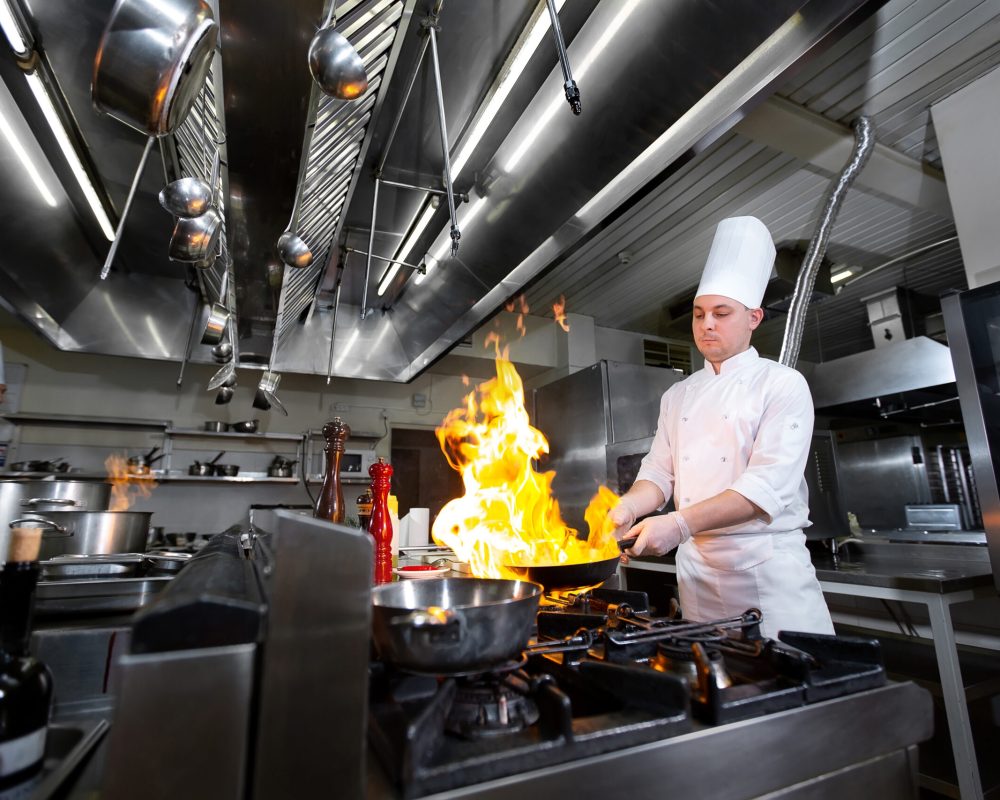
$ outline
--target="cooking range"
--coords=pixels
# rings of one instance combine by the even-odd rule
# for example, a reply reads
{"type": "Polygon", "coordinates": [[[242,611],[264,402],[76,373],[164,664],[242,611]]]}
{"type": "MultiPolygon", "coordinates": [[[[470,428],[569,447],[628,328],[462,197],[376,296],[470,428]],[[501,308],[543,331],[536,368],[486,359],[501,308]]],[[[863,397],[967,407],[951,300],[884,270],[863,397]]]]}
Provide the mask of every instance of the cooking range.
{"type": "Polygon", "coordinates": [[[403,797],[417,797],[663,739],[698,729],[757,717],[880,686],[887,681],[877,640],[783,631],[778,641],[760,637],[760,612],[751,608],[739,617],[700,623],[653,614],[645,593],[599,588],[587,592],[545,595],[537,614],[534,637],[520,657],[472,674],[419,674],[374,661],[370,673],[369,742],[375,755],[403,797]]]}

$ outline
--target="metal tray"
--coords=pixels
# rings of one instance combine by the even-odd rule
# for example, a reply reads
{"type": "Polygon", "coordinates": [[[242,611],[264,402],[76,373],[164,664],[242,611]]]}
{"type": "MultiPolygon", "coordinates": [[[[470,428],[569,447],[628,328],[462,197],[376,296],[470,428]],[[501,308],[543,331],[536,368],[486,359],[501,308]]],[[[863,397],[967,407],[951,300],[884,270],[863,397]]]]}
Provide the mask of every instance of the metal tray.
{"type": "Polygon", "coordinates": [[[37,586],[35,601],[35,615],[61,615],[132,612],[146,605],[172,580],[172,576],[156,577],[40,581],[37,586]]]}
{"type": "Polygon", "coordinates": [[[44,763],[40,772],[28,780],[0,792],[0,800],[46,800],[53,797],[66,795],[59,789],[74,772],[81,762],[96,746],[109,728],[108,723],[102,720],[75,723],[49,723],[47,732],[44,763]]]}

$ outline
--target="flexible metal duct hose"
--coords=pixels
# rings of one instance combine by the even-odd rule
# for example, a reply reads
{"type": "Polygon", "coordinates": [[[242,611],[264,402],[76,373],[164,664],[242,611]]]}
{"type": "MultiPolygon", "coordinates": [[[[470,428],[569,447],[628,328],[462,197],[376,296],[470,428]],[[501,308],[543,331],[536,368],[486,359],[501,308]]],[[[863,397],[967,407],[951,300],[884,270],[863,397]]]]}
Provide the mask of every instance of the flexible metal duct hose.
{"type": "Polygon", "coordinates": [[[855,145],[850,159],[837,180],[828,193],[820,219],[798,274],[790,306],[779,362],[784,365],[794,368],[799,356],[809,302],[811,298],[818,270],[826,251],[835,220],[848,190],[868,160],[875,144],[874,128],[869,118],[861,115],[852,124],[855,137],[855,145]]]}

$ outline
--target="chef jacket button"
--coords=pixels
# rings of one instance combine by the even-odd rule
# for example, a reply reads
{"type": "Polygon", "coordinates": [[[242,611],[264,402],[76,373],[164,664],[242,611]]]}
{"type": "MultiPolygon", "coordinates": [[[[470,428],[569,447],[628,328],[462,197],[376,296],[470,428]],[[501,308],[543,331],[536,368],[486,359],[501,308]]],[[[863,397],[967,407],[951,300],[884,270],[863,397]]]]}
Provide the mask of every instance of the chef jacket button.
{"type": "Polygon", "coordinates": [[[721,457],[721,461],[724,462],[726,462],[726,457],[721,457]]]}
{"type": "Polygon", "coordinates": [[[686,417],[682,417],[681,420],[683,422],[687,422],[688,420],[688,418],[686,417]]]}
{"type": "Polygon", "coordinates": [[[690,498],[686,497],[684,497],[683,500],[684,503],[688,503],[690,502],[690,498]]]}
{"type": "Polygon", "coordinates": [[[728,414],[724,414],[724,419],[728,420],[729,416],[728,414]]]}
{"type": "Polygon", "coordinates": [[[683,459],[684,462],[689,461],[689,456],[684,456],[683,459]]]}

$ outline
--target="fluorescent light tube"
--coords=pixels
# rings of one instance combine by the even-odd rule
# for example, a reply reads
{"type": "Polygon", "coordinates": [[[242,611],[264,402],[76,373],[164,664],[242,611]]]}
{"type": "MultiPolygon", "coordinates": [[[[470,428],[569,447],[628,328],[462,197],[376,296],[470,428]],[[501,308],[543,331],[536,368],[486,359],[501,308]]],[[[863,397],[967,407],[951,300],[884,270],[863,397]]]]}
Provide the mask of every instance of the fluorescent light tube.
{"type": "Polygon", "coordinates": [[[43,82],[36,72],[31,72],[25,76],[34,95],[80,187],[83,192],[102,231],[109,242],[114,240],[114,230],[94,187],[57,113],[54,105],[43,82]]]}
{"type": "MultiPolygon", "coordinates": [[[[418,285],[425,279],[426,275],[431,269],[446,258],[451,249],[450,229],[445,229],[449,234],[433,254],[429,254],[425,261],[426,272],[423,274],[417,273],[414,278],[414,283],[418,285]]],[[[478,198],[471,205],[463,216],[458,220],[460,228],[464,229],[470,225],[486,204],[486,198],[478,198]]]]}
{"type": "Polygon", "coordinates": [[[0,131],[6,140],[11,149],[17,156],[30,179],[46,204],[52,207],[57,207],[57,202],[55,197],[46,185],[34,162],[17,136],[15,132],[4,114],[0,113],[0,131]]]}
{"type": "Polygon", "coordinates": [[[23,33],[17,18],[10,5],[10,0],[1,0],[0,5],[0,27],[3,31],[13,52],[20,57],[27,54],[31,48],[29,40],[23,33]]]}
{"type": "Polygon", "coordinates": [[[846,279],[854,275],[854,271],[850,269],[847,269],[840,272],[831,275],[830,279],[831,283],[837,283],[846,279]]]}
{"type": "MultiPolygon", "coordinates": [[[[456,179],[472,154],[524,70],[539,44],[550,28],[551,22],[543,0],[539,5],[539,12],[522,44],[509,60],[509,65],[495,90],[479,114],[452,163],[452,180],[456,179]]],[[[557,0],[556,5],[557,14],[566,0],[557,0]]]]}
{"type": "MultiPolygon", "coordinates": [[[[580,84],[588,71],[638,5],[641,0],[630,0],[621,9],[600,37],[583,58],[574,74],[574,79],[580,84]]],[[[512,172],[560,108],[566,102],[561,95],[554,98],[505,164],[503,169],[507,172],[512,172]]]]}
{"type": "Polygon", "coordinates": [[[436,210],[433,206],[428,205],[418,219],[413,229],[394,258],[394,262],[379,283],[377,291],[378,296],[383,296],[400,269],[400,262],[405,261],[415,246],[419,238],[428,225],[436,210]]]}

